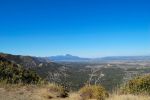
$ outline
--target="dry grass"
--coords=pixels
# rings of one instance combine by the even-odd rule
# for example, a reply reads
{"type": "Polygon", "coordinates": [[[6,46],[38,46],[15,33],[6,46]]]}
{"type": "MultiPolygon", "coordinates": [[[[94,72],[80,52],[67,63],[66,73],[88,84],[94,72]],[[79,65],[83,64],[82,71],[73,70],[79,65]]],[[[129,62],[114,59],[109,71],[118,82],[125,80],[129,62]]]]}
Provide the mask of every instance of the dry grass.
{"type": "Polygon", "coordinates": [[[150,100],[150,97],[149,96],[145,96],[135,95],[113,95],[111,96],[107,99],[105,100],[150,100]]]}
{"type": "MultiPolygon", "coordinates": [[[[50,91],[51,89],[49,88],[53,87],[54,91],[56,87],[60,88],[62,88],[58,86],[54,87],[56,86],[52,84],[49,85],[43,86],[38,86],[30,85],[26,86],[18,85],[7,85],[1,86],[0,84],[0,100],[82,100],[82,98],[81,98],[79,93],[70,93],[69,97],[67,98],[62,98],[56,96],[61,93],[61,89],[59,89],[55,92],[50,91]]],[[[113,94],[115,95],[110,95],[110,97],[105,100],[150,100],[150,97],[148,96],[141,96],[137,95],[139,96],[131,95],[119,95],[113,94]]]]}
{"type": "Polygon", "coordinates": [[[2,86],[1,84],[0,89],[0,100],[45,100],[56,99],[60,100],[58,99],[62,97],[61,96],[64,92],[63,88],[60,86],[58,86],[53,84],[49,84],[44,86],[27,85],[26,86],[18,85],[4,85],[2,86]]]}
{"type": "MultiPolygon", "coordinates": [[[[69,97],[67,98],[49,98],[48,99],[49,95],[51,96],[51,94],[48,93],[46,89],[42,88],[41,89],[35,88],[37,89],[30,90],[31,88],[29,90],[26,88],[18,89],[18,91],[8,91],[2,88],[0,88],[0,100],[82,100],[78,93],[71,93],[69,97]]],[[[150,97],[146,96],[142,96],[126,95],[113,95],[111,96],[107,99],[105,100],[150,100],[150,97]]],[[[91,100],[95,100],[97,99],[93,99],[91,100]]]]}
{"type": "MultiPolygon", "coordinates": [[[[110,97],[105,100],[150,100],[150,96],[143,96],[137,95],[139,96],[131,95],[111,95],[110,97]]],[[[79,94],[74,93],[72,94],[71,95],[68,99],[64,99],[67,100],[82,100],[82,99],[79,95],[79,94]]],[[[88,99],[91,100],[97,100],[95,99],[88,99]]],[[[58,98],[58,100],[59,100],[59,99],[58,98]]]]}

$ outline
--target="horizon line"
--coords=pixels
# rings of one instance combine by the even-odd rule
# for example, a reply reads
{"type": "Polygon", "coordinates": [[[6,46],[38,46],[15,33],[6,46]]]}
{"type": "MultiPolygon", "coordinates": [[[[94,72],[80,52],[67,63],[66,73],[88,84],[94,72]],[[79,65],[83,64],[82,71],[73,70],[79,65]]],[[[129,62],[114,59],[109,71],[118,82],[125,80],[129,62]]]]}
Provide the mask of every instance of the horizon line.
{"type": "Polygon", "coordinates": [[[3,52],[0,52],[0,53],[5,54],[16,55],[20,56],[24,56],[37,57],[47,57],[60,56],[64,56],[68,55],[77,57],[81,58],[85,58],[94,59],[98,58],[111,57],[134,57],[138,56],[136,57],[141,56],[150,56],[150,54],[136,55],[111,55],[105,56],[91,57],[85,57],[77,55],[67,54],[68,53],[64,54],[58,54],[60,55],[55,54],[57,55],[43,56],[39,56],[28,54],[16,54],[3,52]]]}

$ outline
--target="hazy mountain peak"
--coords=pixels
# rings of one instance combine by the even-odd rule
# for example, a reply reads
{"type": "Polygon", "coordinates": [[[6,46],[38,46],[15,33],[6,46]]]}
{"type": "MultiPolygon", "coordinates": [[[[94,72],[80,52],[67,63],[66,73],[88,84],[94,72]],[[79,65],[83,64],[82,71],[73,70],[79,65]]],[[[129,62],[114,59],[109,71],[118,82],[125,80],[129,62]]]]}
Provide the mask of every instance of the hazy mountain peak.
{"type": "Polygon", "coordinates": [[[70,61],[74,62],[75,61],[79,61],[88,60],[88,58],[83,58],[76,56],[74,56],[70,54],[65,54],[65,55],[51,56],[47,58],[53,61],[70,61]]]}
{"type": "Polygon", "coordinates": [[[67,56],[72,56],[74,55],[68,54],[64,55],[67,56]]]}

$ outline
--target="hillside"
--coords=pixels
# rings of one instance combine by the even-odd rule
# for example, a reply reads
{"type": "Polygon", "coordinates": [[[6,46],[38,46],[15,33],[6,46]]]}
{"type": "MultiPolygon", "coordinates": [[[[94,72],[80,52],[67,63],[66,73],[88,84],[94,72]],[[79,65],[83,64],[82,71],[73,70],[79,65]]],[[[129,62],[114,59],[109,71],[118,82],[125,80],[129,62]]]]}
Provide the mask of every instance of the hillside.
{"type": "Polygon", "coordinates": [[[10,61],[9,61],[4,57],[0,55],[0,81],[8,83],[18,83],[29,84],[33,83],[34,84],[40,83],[42,80],[38,74],[35,74],[37,73],[31,70],[28,70],[19,65],[16,64],[10,61]]]}
{"type": "Polygon", "coordinates": [[[1,56],[8,60],[9,61],[21,66],[25,68],[26,69],[32,69],[38,71],[36,72],[42,76],[46,76],[44,75],[48,72],[47,71],[51,70],[49,71],[54,71],[61,67],[62,65],[52,62],[51,62],[48,60],[43,58],[37,57],[28,56],[16,55],[8,54],[4,53],[0,53],[0,57],[1,56]]]}
{"type": "Polygon", "coordinates": [[[38,57],[29,56],[15,55],[3,53],[0,53],[0,56],[2,56],[6,59],[17,64],[21,65],[25,68],[31,68],[38,67],[42,67],[47,65],[48,66],[47,64],[50,64],[48,65],[53,64],[51,65],[55,64],[46,59],[38,57]],[[44,62],[44,66],[43,64],[44,62]]]}

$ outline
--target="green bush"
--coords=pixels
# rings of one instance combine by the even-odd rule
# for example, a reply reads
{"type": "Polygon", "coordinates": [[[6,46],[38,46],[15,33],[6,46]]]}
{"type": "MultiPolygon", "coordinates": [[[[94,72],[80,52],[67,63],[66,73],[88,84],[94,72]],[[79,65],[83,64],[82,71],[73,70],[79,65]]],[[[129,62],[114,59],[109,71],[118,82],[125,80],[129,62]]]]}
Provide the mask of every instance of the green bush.
{"type": "Polygon", "coordinates": [[[103,100],[109,96],[109,95],[103,87],[99,85],[91,85],[89,86],[88,85],[84,86],[83,88],[81,88],[79,92],[82,99],[85,100],[92,99],[103,100]]]}
{"type": "Polygon", "coordinates": [[[150,95],[150,75],[146,75],[138,77],[137,77],[129,81],[122,87],[121,88],[121,93],[126,94],[146,94],[150,95]]]}

